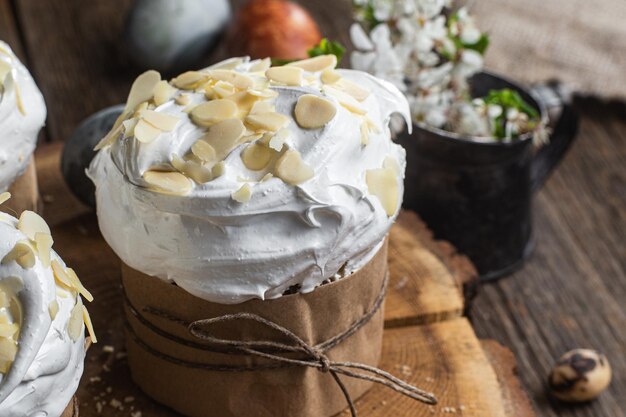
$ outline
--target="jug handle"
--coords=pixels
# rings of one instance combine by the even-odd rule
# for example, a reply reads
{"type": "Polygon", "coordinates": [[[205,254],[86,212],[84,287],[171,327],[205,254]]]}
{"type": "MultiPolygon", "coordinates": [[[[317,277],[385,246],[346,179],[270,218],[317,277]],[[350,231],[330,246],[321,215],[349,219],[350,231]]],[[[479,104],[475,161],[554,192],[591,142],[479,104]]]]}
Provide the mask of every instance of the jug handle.
{"type": "Polygon", "coordinates": [[[534,97],[544,105],[551,119],[553,114],[560,109],[560,114],[556,115],[556,123],[549,123],[554,126],[548,143],[542,146],[534,155],[531,167],[531,191],[536,192],[541,188],[553,170],[563,158],[576,137],[579,125],[579,118],[577,113],[567,98],[567,94],[563,94],[558,85],[544,85],[534,86],[531,90],[534,97]]]}

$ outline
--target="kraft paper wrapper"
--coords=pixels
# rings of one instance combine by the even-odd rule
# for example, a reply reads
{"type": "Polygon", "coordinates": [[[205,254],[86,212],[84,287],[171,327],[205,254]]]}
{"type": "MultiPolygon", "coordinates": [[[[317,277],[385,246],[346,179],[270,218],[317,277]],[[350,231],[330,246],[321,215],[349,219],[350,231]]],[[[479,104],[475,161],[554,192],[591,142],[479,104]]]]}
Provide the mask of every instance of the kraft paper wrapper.
{"type": "MultiPolygon", "coordinates": [[[[295,367],[243,372],[223,372],[192,368],[172,363],[150,352],[138,343],[137,338],[152,348],[169,356],[197,363],[228,365],[251,365],[273,363],[264,358],[209,352],[175,342],[154,332],[140,322],[126,306],[126,313],[130,329],[126,332],[129,364],[133,379],[143,391],[157,401],[183,414],[193,417],[324,417],[333,416],[347,407],[345,398],[331,375],[312,368],[295,367]]],[[[146,307],[158,308],[188,322],[242,312],[257,314],[290,330],[313,346],[343,332],[369,311],[380,294],[387,270],[387,242],[367,265],[348,277],[320,286],[311,293],[287,295],[273,300],[253,300],[233,305],[216,304],[197,298],[176,286],[143,274],[126,266],[122,265],[122,280],[129,301],[139,313],[146,307]]],[[[330,360],[362,363],[376,367],[380,360],[384,319],[382,305],[371,320],[343,342],[326,352],[330,360]]],[[[290,343],[285,337],[254,322],[230,322],[212,326],[209,330],[217,337],[235,340],[269,340],[290,343]]],[[[197,343],[202,343],[189,334],[185,326],[154,315],[141,313],[154,326],[180,338],[197,343]]],[[[370,382],[340,376],[354,401],[372,387],[370,382]]]]}
{"type": "Polygon", "coordinates": [[[39,194],[36,170],[34,157],[31,157],[30,163],[22,175],[18,177],[8,189],[12,196],[10,200],[6,202],[2,205],[3,211],[19,216],[24,210],[39,211],[39,194]]]}
{"type": "Polygon", "coordinates": [[[75,398],[74,396],[60,417],[79,417],[79,410],[78,401],[76,397],[75,398]]]}

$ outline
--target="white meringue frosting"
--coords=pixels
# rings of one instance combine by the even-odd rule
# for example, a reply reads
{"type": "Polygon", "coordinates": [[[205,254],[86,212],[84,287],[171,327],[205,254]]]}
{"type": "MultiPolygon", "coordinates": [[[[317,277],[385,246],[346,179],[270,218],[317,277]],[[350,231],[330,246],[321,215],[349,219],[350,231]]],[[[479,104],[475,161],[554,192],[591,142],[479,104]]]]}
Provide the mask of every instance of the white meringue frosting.
{"type": "Polygon", "coordinates": [[[5,191],[19,175],[23,173],[35,148],[39,131],[43,127],[46,116],[46,106],[42,95],[28,71],[21,63],[7,44],[0,40],[0,192],[5,191]]]}
{"type": "Polygon", "coordinates": [[[148,275],[171,281],[200,298],[223,304],[280,297],[287,289],[310,292],[325,281],[343,277],[364,266],[381,246],[399,210],[402,199],[405,151],[391,140],[388,124],[392,113],[399,113],[409,122],[409,106],[403,95],[393,85],[359,71],[335,70],[336,57],[328,55],[269,69],[269,60],[231,59],[201,71],[184,73],[167,84],[154,72],[145,73],[134,83],[125,112],[104,141],[88,172],[96,186],[98,220],[105,239],[127,265],[148,275]]]}
{"type": "Polygon", "coordinates": [[[7,214],[0,213],[0,416],[8,417],[60,416],[74,395],[83,371],[83,364],[85,355],[83,318],[85,314],[79,292],[86,293],[73,273],[50,247],[53,242],[43,219],[31,212],[24,212],[19,220],[7,214]],[[61,274],[66,284],[61,283],[56,274],[61,274]]]}

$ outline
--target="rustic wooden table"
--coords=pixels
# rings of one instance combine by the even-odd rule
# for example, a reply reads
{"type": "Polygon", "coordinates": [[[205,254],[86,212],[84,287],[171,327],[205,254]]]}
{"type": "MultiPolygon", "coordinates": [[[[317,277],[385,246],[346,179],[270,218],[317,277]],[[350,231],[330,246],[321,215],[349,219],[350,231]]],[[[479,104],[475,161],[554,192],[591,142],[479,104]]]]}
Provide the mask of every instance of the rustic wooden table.
{"type": "MultiPolygon", "coordinates": [[[[561,166],[538,195],[535,202],[536,250],[523,270],[499,282],[483,286],[472,308],[473,323],[479,336],[498,340],[512,349],[518,359],[519,373],[539,416],[606,417],[626,417],[626,242],[626,106],[579,99],[577,104],[583,118],[578,140],[561,166]],[[554,359],[565,351],[575,347],[591,347],[604,351],[612,363],[614,371],[613,384],[600,399],[587,405],[565,406],[549,401],[545,394],[545,379],[554,359]]],[[[94,0],[87,2],[79,0],[0,0],[0,38],[9,42],[31,69],[47,100],[49,117],[41,141],[52,142],[65,140],[83,118],[104,107],[122,102],[138,70],[129,65],[120,47],[123,22],[131,0],[94,0]]],[[[350,20],[350,1],[325,1],[305,2],[326,35],[348,44],[347,31],[350,20]]],[[[47,213],[58,221],[88,210],[73,199],[46,204],[47,213]]],[[[214,60],[227,54],[221,47],[207,60],[214,60]]]]}

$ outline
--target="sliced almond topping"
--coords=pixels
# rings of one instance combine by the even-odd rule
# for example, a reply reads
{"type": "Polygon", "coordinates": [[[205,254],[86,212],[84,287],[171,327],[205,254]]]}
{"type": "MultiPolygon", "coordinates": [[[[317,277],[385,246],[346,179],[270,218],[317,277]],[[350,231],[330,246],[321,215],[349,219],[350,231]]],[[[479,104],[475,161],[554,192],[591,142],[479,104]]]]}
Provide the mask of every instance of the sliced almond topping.
{"type": "Polygon", "coordinates": [[[95,146],[94,151],[98,151],[108,146],[113,144],[118,138],[123,128],[122,121],[118,126],[116,126],[95,146]]]}
{"type": "Polygon", "coordinates": [[[263,58],[265,59],[260,59],[253,63],[250,67],[249,71],[252,72],[263,72],[270,68],[271,64],[271,59],[269,58],[263,58]]]}
{"type": "Polygon", "coordinates": [[[0,373],[5,374],[8,372],[15,358],[17,351],[17,345],[15,340],[7,338],[0,338],[0,373]]]}
{"type": "Polygon", "coordinates": [[[204,140],[210,144],[215,150],[219,158],[226,156],[239,142],[239,140],[245,132],[245,127],[240,119],[228,119],[211,126],[201,140],[204,140]]]}
{"type": "Polygon", "coordinates": [[[124,111],[116,123],[118,125],[126,118],[127,113],[134,111],[139,104],[147,101],[153,98],[153,93],[155,86],[162,80],[160,75],[157,71],[151,70],[143,73],[134,81],[131,87],[124,111]]]}
{"type": "Polygon", "coordinates": [[[144,120],[139,120],[135,126],[134,130],[134,134],[137,140],[142,143],[150,143],[154,141],[162,132],[161,130],[155,127],[151,124],[144,120]]]}
{"type": "Polygon", "coordinates": [[[208,182],[212,180],[213,178],[212,172],[210,168],[206,167],[199,163],[192,161],[186,161],[175,155],[172,159],[172,165],[178,170],[199,184],[203,184],[208,182]]]}
{"type": "Polygon", "coordinates": [[[301,68],[306,71],[311,72],[318,72],[323,71],[327,69],[332,69],[336,67],[337,63],[337,57],[334,55],[321,55],[319,56],[298,61],[287,64],[287,66],[292,66],[301,68]]]}
{"type": "Polygon", "coordinates": [[[252,78],[246,75],[232,70],[224,69],[215,69],[209,71],[210,77],[216,80],[225,81],[230,83],[239,89],[244,90],[249,88],[253,86],[254,82],[252,78]]]}
{"type": "Polygon", "coordinates": [[[370,93],[369,91],[361,87],[355,83],[349,80],[345,79],[341,79],[341,80],[337,82],[334,86],[341,90],[353,97],[357,100],[361,102],[365,100],[369,97],[370,93]]]}
{"type": "Polygon", "coordinates": [[[15,323],[8,323],[4,324],[0,324],[0,337],[5,338],[12,338],[19,329],[19,325],[15,323]]]}
{"type": "Polygon", "coordinates": [[[204,140],[198,140],[192,145],[191,150],[194,155],[199,159],[204,162],[211,162],[216,160],[217,156],[215,149],[209,143],[204,140]]]}
{"type": "Polygon", "coordinates": [[[20,89],[18,84],[16,82],[15,86],[16,104],[18,109],[20,113],[25,117],[26,113],[21,95],[20,89]]]}
{"type": "Polygon", "coordinates": [[[295,150],[287,150],[279,159],[276,164],[275,173],[277,176],[287,183],[293,185],[298,185],[312,178],[314,174],[313,169],[302,161],[300,153],[295,150]]]}
{"type": "Polygon", "coordinates": [[[24,269],[29,269],[33,267],[36,263],[36,259],[34,251],[32,247],[26,240],[17,242],[10,252],[6,254],[0,263],[5,264],[15,261],[24,269]]]}
{"type": "Polygon", "coordinates": [[[68,333],[71,339],[75,342],[80,339],[80,338],[83,333],[83,306],[80,298],[77,298],[76,305],[72,309],[70,313],[70,318],[69,318],[67,327],[68,333]]]}
{"type": "MultiPolygon", "coordinates": [[[[0,309],[9,307],[11,301],[9,296],[6,291],[1,288],[0,289],[0,309]]],[[[4,323],[9,322],[4,320],[6,316],[2,316],[3,312],[0,312],[0,323],[4,323]]]]}
{"type": "Polygon", "coordinates": [[[233,57],[219,62],[208,67],[204,70],[223,69],[233,69],[240,65],[245,61],[242,57],[233,57]]]}
{"type": "Polygon", "coordinates": [[[50,256],[53,243],[53,239],[50,234],[38,232],[35,235],[34,239],[38,255],[40,260],[42,264],[46,268],[50,266],[51,258],[50,256]]]}
{"type": "Polygon", "coordinates": [[[188,71],[171,80],[175,87],[186,90],[193,90],[199,87],[203,84],[208,81],[210,75],[204,72],[194,71],[188,71]]]}
{"type": "Polygon", "coordinates": [[[144,173],[143,178],[150,187],[152,189],[159,192],[176,195],[184,195],[189,193],[193,186],[190,180],[183,174],[176,172],[169,172],[148,170],[144,173]]]}
{"type": "Polygon", "coordinates": [[[157,83],[154,88],[153,93],[153,99],[156,105],[159,106],[163,104],[172,99],[178,90],[170,85],[167,81],[163,80],[157,83]]]}
{"type": "Polygon", "coordinates": [[[135,136],[134,131],[135,127],[139,120],[140,119],[134,118],[126,120],[122,123],[123,130],[124,132],[124,138],[134,137],[135,136]]]}
{"type": "Polygon", "coordinates": [[[221,176],[225,173],[226,167],[224,162],[222,161],[213,166],[212,171],[214,178],[217,178],[221,176]]]}
{"type": "Polygon", "coordinates": [[[64,267],[58,260],[54,259],[51,263],[52,270],[57,284],[58,285],[72,291],[76,291],[77,290],[74,286],[71,278],[64,267]]]}
{"type": "Polygon", "coordinates": [[[275,108],[274,104],[269,101],[265,100],[257,100],[259,101],[255,101],[249,112],[251,114],[257,114],[264,113],[275,112],[275,108]]]}
{"type": "Polygon", "coordinates": [[[224,98],[236,93],[237,91],[236,87],[232,84],[228,82],[224,81],[219,81],[213,85],[208,89],[207,94],[211,95],[211,97],[207,96],[207,98],[224,98]]]}
{"type": "Polygon", "coordinates": [[[367,112],[354,97],[336,88],[325,85],[322,90],[327,94],[337,99],[342,106],[351,112],[359,115],[363,115],[367,113],[367,112]]]}
{"type": "Polygon", "coordinates": [[[370,193],[378,198],[382,205],[387,215],[390,217],[394,215],[398,207],[399,198],[398,175],[393,168],[380,168],[380,169],[366,170],[366,182],[370,193]]]}
{"type": "Polygon", "coordinates": [[[264,88],[266,89],[249,89],[247,90],[248,94],[258,97],[263,98],[272,98],[277,96],[278,92],[268,88],[264,88]]]}
{"type": "Polygon", "coordinates": [[[261,170],[266,167],[269,163],[272,157],[272,151],[266,147],[262,145],[254,143],[249,145],[243,150],[241,154],[241,158],[244,164],[248,169],[258,171],[256,170],[261,170]]]}
{"type": "Polygon", "coordinates": [[[303,75],[304,71],[302,68],[285,66],[279,67],[273,67],[268,69],[265,73],[266,77],[272,81],[284,84],[290,86],[301,86],[303,83],[303,75]]]}
{"type": "Polygon", "coordinates": [[[264,182],[269,180],[270,179],[274,177],[274,175],[273,174],[268,172],[261,178],[260,182],[264,182]]]}
{"type": "Polygon", "coordinates": [[[252,194],[250,185],[249,184],[245,184],[236,191],[231,194],[231,197],[236,201],[240,203],[244,203],[248,202],[251,198],[251,194],[252,194]]]}
{"type": "Polygon", "coordinates": [[[183,106],[185,106],[190,103],[190,99],[189,95],[185,94],[178,95],[175,99],[176,104],[183,106]]]}
{"type": "Polygon", "coordinates": [[[304,94],[298,98],[295,108],[295,118],[297,122],[302,128],[313,129],[322,127],[335,117],[337,110],[335,105],[330,101],[315,95],[309,94],[304,94]]]}
{"type": "Polygon", "coordinates": [[[51,320],[54,320],[59,310],[59,305],[57,300],[54,300],[49,303],[48,310],[51,320]]]}
{"type": "Polygon", "coordinates": [[[366,122],[362,122],[360,126],[361,142],[362,145],[366,145],[369,144],[369,129],[366,122]]]}
{"type": "Polygon", "coordinates": [[[247,116],[245,120],[247,124],[256,130],[259,130],[275,132],[288,125],[289,121],[290,121],[288,117],[284,115],[279,113],[272,112],[270,113],[266,113],[252,114],[247,116]]]}
{"type": "Polygon", "coordinates": [[[70,279],[70,281],[75,289],[79,292],[79,294],[83,296],[87,301],[92,302],[94,298],[90,292],[85,288],[75,272],[72,268],[67,268],[66,271],[67,275],[70,279]]]}
{"type": "Polygon", "coordinates": [[[243,115],[247,114],[259,98],[258,96],[249,95],[247,91],[242,91],[229,96],[226,99],[234,102],[237,106],[240,113],[243,113],[243,115]]]}
{"type": "Polygon", "coordinates": [[[82,317],[88,331],[89,337],[91,338],[91,342],[95,344],[96,343],[98,342],[93,326],[91,318],[87,309],[83,304],[82,309],[82,317]]]}
{"type": "Polygon", "coordinates": [[[178,117],[171,115],[150,110],[145,110],[141,112],[141,117],[150,124],[155,127],[162,131],[167,132],[172,131],[176,126],[180,120],[178,117]]]}
{"type": "Polygon", "coordinates": [[[327,69],[322,72],[321,77],[321,81],[325,84],[333,84],[340,80],[341,76],[338,71],[337,71],[333,69],[327,69]]]}
{"type": "Polygon", "coordinates": [[[386,156],[383,162],[383,168],[386,168],[393,169],[397,175],[401,175],[400,167],[396,159],[390,156],[386,156]]]}
{"type": "Polygon", "coordinates": [[[190,114],[193,121],[198,125],[206,127],[210,126],[224,120],[234,118],[237,114],[238,110],[237,106],[233,101],[224,99],[220,99],[216,100],[213,100],[199,105],[192,110],[190,114]]]}
{"type": "Polygon", "coordinates": [[[4,193],[0,193],[0,204],[2,204],[7,201],[11,198],[11,193],[9,192],[2,192],[4,193]]]}
{"type": "Polygon", "coordinates": [[[275,134],[271,137],[268,143],[268,147],[278,152],[282,150],[283,146],[289,135],[289,130],[284,128],[280,130],[275,134]]]}

